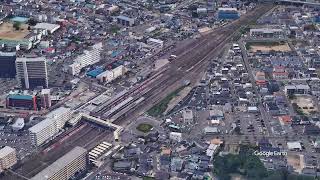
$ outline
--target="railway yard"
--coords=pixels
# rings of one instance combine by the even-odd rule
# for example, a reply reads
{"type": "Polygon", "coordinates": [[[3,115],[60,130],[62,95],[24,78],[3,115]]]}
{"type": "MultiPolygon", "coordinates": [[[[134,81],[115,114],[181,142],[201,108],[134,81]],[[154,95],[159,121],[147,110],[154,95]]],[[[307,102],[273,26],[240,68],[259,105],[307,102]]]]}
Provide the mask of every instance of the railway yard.
{"type": "Polygon", "coordinates": [[[249,180],[254,179],[295,180],[301,178],[305,180],[319,179],[320,163],[320,112],[320,82],[319,78],[320,56],[320,8],[311,2],[281,1],[272,2],[258,1],[188,0],[142,1],[61,1],[33,2],[37,5],[30,5],[30,0],[6,2],[0,5],[0,23],[3,27],[3,33],[9,34],[8,38],[4,35],[0,40],[0,61],[16,60],[13,64],[0,64],[0,113],[0,160],[12,155],[12,164],[7,167],[0,166],[0,179],[8,180],[69,179],[73,180],[144,179],[168,180],[173,179],[232,179],[249,180]],[[14,66],[15,78],[10,78],[3,65],[14,66]],[[43,72],[44,82],[35,83],[32,74],[39,76],[40,68],[43,72]]]}

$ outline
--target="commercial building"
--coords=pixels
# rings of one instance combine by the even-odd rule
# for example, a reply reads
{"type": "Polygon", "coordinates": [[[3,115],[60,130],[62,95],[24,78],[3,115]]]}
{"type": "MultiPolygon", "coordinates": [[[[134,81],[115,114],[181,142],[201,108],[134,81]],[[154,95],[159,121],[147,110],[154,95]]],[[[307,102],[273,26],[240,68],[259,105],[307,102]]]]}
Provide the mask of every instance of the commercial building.
{"type": "Polygon", "coordinates": [[[8,146],[3,147],[5,148],[0,149],[0,172],[4,171],[3,170],[11,168],[11,167],[17,163],[16,150],[8,146]]]}
{"type": "Polygon", "coordinates": [[[151,38],[150,37],[147,41],[147,43],[151,48],[156,49],[161,49],[163,47],[164,43],[162,40],[151,38]]]}
{"type": "Polygon", "coordinates": [[[266,85],[267,82],[266,81],[265,73],[263,72],[257,71],[259,72],[256,72],[255,78],[257,86],[258,85],[266,85]]]}
{"type": "Polygon", "coordinates": [[[72,114],[72,113],[71,109],[63,107],[61,107],[51,112],[47,115],[46,114],[46,119],[33,126],[29,129],[29,133],[31,141],[34,146],[39,146],[50,140],[55,137],[64,126],[67,121],[71,118],[72,114]]]}
{"type": "Polygon", "coordinates": [[[7,96],[6,101],[6,107],[9,108],[23,109],[32,110],[37,110],[36,96],[32,95],[15,94],[11,94],[7,96]]]}
{"type": "Polygon", "coordinates": [[[41,106],[42,108],[46,109],[51,107],[51,100],[50,89],[42,89],[41,92],[40,96],[41,106]]]}
{"type": "Polygon", "coordinates": [[[16,69],[15,65],[16,57],[16,53],[14,52],[0,52],[0,78],[15,78],[16,74],[16,69]]]}
{"type": "Polygon", "coordinates": [[[121,15],[117,17],[117,21],[119,25],[120,24],[126,26],[133,26],[135,24],[135,20],[132,18],[131,18],[124,16],[121,15]]]}
{"type": "Polygon", "coordinates": [[[273,70],[272,75],[275,80],[284,80],[288,79],[288,77],[289,73],[287,72],[285,67],[281,66],[276,66],[278,67],[274,67],[273,70]]]}
{"type": "Polygon", "coordinates": [[[238,19],[240,16],[238,10],[235,8],[219,8],[218,11],[218,19],[225,20],[231,20],[238,19]]]}
{"type": "Polygon", "coordinates": [[[84,53],[77,57],[71,65],[69,65],[69,72],[73,75],[78,75],[81,71],[81,69],[90,65],[92,65],[100,61],[100,57],[102,49],[102,43],[98,43],[93,46],[88,50],[85,50],[84,53]]]}
{"type": "Polygon", "coordinates": [[[25,125],[24,120],[23,118],[18,118],[12,126],[12,130],[14,131],[18,131],[22,129],[24,126],[25,125]]]}
{"type": "Polygon", "coordinates": [[[18,83],[21,88],[30,89],[32,89],[40,86],[43,87],[47,88],[48,86],[48,76],[46,60],[44,57],[37,57],[35,58],[17,58],[16,63],[17,77],[18,83]]]}
{"type": "Polygon", "coordinates": [[[46,168],[30,179],[33,180],[67,180],[74,176],[77,172],[80,172],[85,170],[87,166],[87,150],[81,147],[76,147],[46,168]]]}
{"type": "Polygon", "coordinates": [[[101,82],[110,82],[125,74],[126,70],[126,68],[122,65],[119,66],[111,70],[109,70],[105,71],[97,76],[95,77],[101,82]]]}
{"type": "Polygon", "coordinates": [[[302,94],[309,94],[310,92],[310,87],[309,85],[299,84],[297,85],[289,85],[285,86],[285,92],[287,95],[302,94]]]}
{"type": "Polygon", "coordinates": [[[193,123],[194,117],[192,110],[184,110],[182,114],[184,122],[185,123],[189,124],[193,123]]]}
{"type": "Polygon", "coordinates": [[[261,28],[257,29],[250,29],[250,36],[254,37],[269,38],[279,38],[284,36],[285,34],[283,30],[281,29],[276,29],[264,28],[261,28]]]}
{"type": "Polygon", "coordinates": [[[169,137],[169,139],[174,141],[181,142],[182,140],[182,134],[177,132],[170,132],[169,137]]]}

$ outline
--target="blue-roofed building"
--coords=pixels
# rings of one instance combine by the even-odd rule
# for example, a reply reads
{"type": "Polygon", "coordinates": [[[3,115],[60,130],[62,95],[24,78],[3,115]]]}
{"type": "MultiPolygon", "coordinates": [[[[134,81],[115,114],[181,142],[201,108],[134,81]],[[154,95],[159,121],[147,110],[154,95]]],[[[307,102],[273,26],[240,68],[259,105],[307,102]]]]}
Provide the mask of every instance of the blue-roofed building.
{"type": "Polygon", "coordinates": [[[219,8],[218,13],[218,19],[225,20],[234,20],[240,18],[239,12],[238,12],[236,8],[219,8]]]}
{"type": "Polygon", "coordinates": [[[104,69],[100,67],[101,68],[97,68],[86,73],[86,75],[90,77],[95,78],[100,74],[104,72],[104,69]]]}
{"type": "Polygon", "coordinates": [[[314,19],[314,20],[316,23],[320,23],[320,16],[316,16],[314,19]]]}
{"type": "Polygon", "coordinates": [[[7,96],[6,102],[7,108],[25,109],[30,110],[37,110],[36,96],[30,95],[15,94],[11,94],[7,96]]]}

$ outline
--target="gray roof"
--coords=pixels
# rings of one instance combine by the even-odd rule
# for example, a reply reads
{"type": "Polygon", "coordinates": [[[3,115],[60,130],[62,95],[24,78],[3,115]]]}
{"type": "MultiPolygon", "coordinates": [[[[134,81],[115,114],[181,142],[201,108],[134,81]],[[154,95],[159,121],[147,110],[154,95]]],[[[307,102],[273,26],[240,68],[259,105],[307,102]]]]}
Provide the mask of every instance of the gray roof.
{"type": "Polygon", "coordinates": [[[41,131],[45,128],[53,124],[54,123],[56,123],[56,120],[51,118],[46,118],[46,119],[40,122],[29,128],[29,131],[33,133],[37,133],[41,131]]]}
{"type": "Polygon", "coordinates": [[[62,168],[66,166],[71,162],[80,156],[87,152],[87,150],[81,147],[78,147],[78,146],[74,148],[66,154],[57,160],[49,166],[40,172],[35,176],[30,180],[43,180],[53,176],[55,173],[59,172],[62,168]]]}

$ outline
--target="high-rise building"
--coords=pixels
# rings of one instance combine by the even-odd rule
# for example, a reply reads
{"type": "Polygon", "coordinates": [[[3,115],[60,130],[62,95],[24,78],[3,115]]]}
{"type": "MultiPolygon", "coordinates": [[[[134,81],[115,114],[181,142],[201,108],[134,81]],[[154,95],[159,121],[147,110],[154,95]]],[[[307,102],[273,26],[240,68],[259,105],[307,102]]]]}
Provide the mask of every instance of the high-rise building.
{"type": "Polygon", "coordinates": [[[59,129],[59,130],[63,128],[66,122],[70,119],[71,119],[72,115],[72,112],[70,108],[60,107],[58,108],[46,115],[47,118],[56,119],[57,123],[57,129],[59,129]]]}
{"type": "Polygon", "coordinates": [[[42,89],[40,96],[41,106],[42,108],[46,109],[51,107],[51,102],[50,89],[42,89]]]}
{"type": "Polygon", "coordinates": [[[47,115],[46,114],[46,119],[33,126],[29,129],[29,133],[31,141],[34,146],[39,146],[50,140],[52,138],[57,135],[59,131],[63,128],[66,122],[71,118],[72,114],[72,113],[71,109],[63,107],[61,107],[51,112],[47,115]]]}
{"type": "Polygon", "coordinates": [[[16,52],[0,52],[0,78],[15,78],[16,74],[16,69],[15,65],[16,59],[16,52]]]}
{"type": "Polygon", "coordinates": [[[0,149],[0,172],[2,172],[2,171],[11,167],[17,163],[16,150],[8,146],[3,147],[5,148],[0,149]]]}
{"type": "Polygon", "coordinates": [[[78,172],[83,171],[86,169],[87,165],[87,150],[81,147],[77,146],[46,168],[30,179],[33,180],[68,180],[78,172]]]}
{"type": "Polygon", "coordinates": [[[33,126],[30,128],[29,129],[29,134],[31,141],[32,145],[37,146],[39,146],[43,144],[51,138],[55,136],[59,131],[57,128],[57,123],[55,119],[47,118],[46,119],[33,126]]]}
{"type": "Polygon", "coordinates": [[[44,57],[38,57],[34,58],[17,58],[16,63],[17,79],[20,87],[23,88],[28,89],[32,89],[41,86],[47,88],[48,86],[48,76],[46,60],[44,57]]]}
{"type": "Polygon", "coordinates": [[[84,53],[77,57],[72,64],[69,65],[69,70],[72,75],[78,75],[81,71],[81,69],[90,65],[92,65],[100,61],[101,57],[100,57],[102,49],[102,43],[98,43],[94,45],[88,50],[85,50],[84,53]]]}

